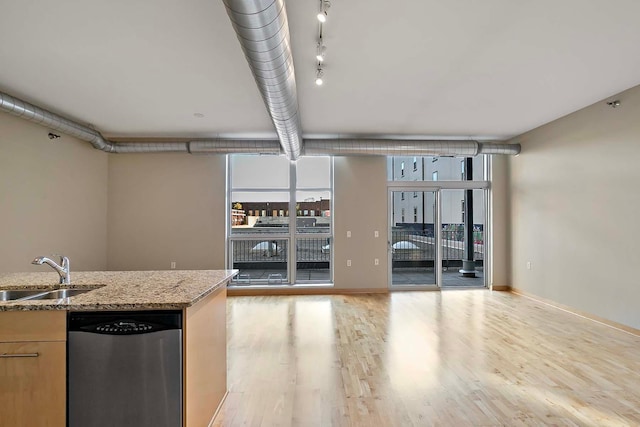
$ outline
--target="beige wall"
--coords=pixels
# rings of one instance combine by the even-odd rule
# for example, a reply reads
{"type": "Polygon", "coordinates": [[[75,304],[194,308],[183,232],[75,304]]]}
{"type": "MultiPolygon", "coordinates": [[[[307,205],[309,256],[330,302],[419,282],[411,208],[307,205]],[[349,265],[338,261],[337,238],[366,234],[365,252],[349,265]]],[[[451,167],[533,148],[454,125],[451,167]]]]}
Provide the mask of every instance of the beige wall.
{"type": "Polygon", "coordinates": [[[492,184],[490,193],[491,217],[489,220],[492,234],[492,257],[490,257],[492,266],[491,271],[491,281],[490,285],[493,287],[510,287],[510,273],[511,257],[509,233],[510,213],[509,209],[510,197],[508,184],[509,166],[508,156],[502,156],[494,155],[491,160],[492,164],[491,176],[492,184]]]}
{"type": "Polygon", "coordinates": [[[108,155],[95,149],[89,144],[64,135],[54,141],[46,137],[49,131],[43,127],[4,113],[0,114],[0,272],[52,271],[48,266],[31,266],[30,261],[37,255],[63,254],[71,258],[71,270],[102,270],[106,268],[107,234],[107,173],[108,155]]]}
{"type": "Polygon", "coordinates": [[[386,159],[382,157],[334,157],[334,196],[335,200],[334,225],[334,286],[340,289],[388,289],[387,251],[387,236],[388,232],[387,215],[386,159]],[[381,262],[377,267],[373,264],[376,257],[381,262]],[[352,261],[352,267],[345,266],[348,259],[352,261]],[[379,231],[379,238],[374,238],[375,230],[379,231]],[[347,238],[347,231],[351,231],[351,238],[347,238]]]}
{"type": "Polygon", "coordinates": [[[512,287],[636,328],[640,328],[640,287],[638,283],[638,263],[640,252],[640,224],[638,220],[640,209],[640,86],[609,99],[620,99],[622,105],[614,110],[603,101],[516,138],[522,145],[522,154],[510,160],[511,195],[512,287]],[[527,262],[531,262],[531,269],[527,269],[527,262]]]}
{"type": "MultiPolygon", "coordinates": [[[[176,260],[178,269],[224,268],[225,223],[225,162],[223,156],[200,156],[170,154],[111,155],[109,165],[109,235],[108,268],[114,270],[129,270],[168,269],[172,260],[176,260]]],[[[386,164],[384,158],[336,157],[335,162],[335,211],[333,215],[335,223],[335,268],[334,281],[337,288],[387,288],[386,247],[387,236],[386,215],[386,164]],[[352,268],[346,268],[346,259],[352,259],[352,268]],[[374,239],[373,230],[378,230],[381,237],[374,239]],[[346,239],[346,230],[352,231],[352,238],[346,239]],[[380,259],[380,266],[374,267],[374,258],[380,259]]]]}
{"type": "Polygon", "coordinates": [[[195,156],[187,154],[119,154],[109,156],[109,198],[108,269],[113,270],[165,270],[170,268],[172,261],[176,261],[176,269],[224,269],[225,221],[225,156],[195,156]]]}
{"type": "MultiPolygon", "coordinates": [[[[224,268],[225,233],[225,156],[195,156],[184,154],[107,154],[94,149],[88,144],[65,136],[53,142],[48,139],[46,128],[0,113],[0,182],[2,238],[0,249],[0,271],[38,271],[45,267],[30,266],[29,261],[36,255],[62,252],[72,259],[72,270],[139,270],[168,269],[174,260],[178,269],[209,269],[224,268]]],[[[382,157],[335,157],[335,207],[334,284],[338,289],[388,289],[386,160],[382,157]],[[352,267],[346,267],[347,258],[352,260],[352,267]],[[374,258],[379,258],[379,266],[374,265],[374,258]],[[351,239],[345,236],[351,230],[351,239]],[[377,229],[379,237],[373,238],[377,229]]]]}

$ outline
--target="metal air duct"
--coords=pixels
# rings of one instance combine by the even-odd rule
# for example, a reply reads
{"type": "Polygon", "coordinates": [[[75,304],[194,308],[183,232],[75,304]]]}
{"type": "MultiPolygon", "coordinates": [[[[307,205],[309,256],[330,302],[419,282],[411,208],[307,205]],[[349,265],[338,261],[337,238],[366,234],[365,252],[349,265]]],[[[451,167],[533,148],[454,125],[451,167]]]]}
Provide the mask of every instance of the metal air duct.
{"type": "Polygon", "coordinates": [[[74,122],[56,114],[14,97],[5,93],[0,92],[0,110],[4,111],[27,120],[40,124],[45,127],[59,131],[66,134],[91,143],[95,148],[109,152],[114,152],[114,145],[110,142],[104,139],[100,133],[86,126],[74,122]]]}
{"type": "Polygon", "coordinates": [[[224,0],[227,11],[253,75],[274,125],[283,149],[289,159],[295,160],[301,155],[302,137],[298,106],[294,67],[289,35],[289,28],[284,0],[224,0]]]}
{"type": "Polygon", "coordinates": [[[280,154],[280,146],[277,140],[247,140],[219,139],[197,140],[186,142],[138,142],[116,143],[105,139],[99,132],[95,130],[2,92],[0,92],[0,110],[24,119],[77,138],[90,143],[96,148],[106,152],[115,153],[177,153],[210,154],[248,153],[269,154],[280,154]]]}
{"type": "Polygon", "coordinates": [[[486,154],[509,155],[518,155],[521,151],[521,145],[518,143],[513,144],[509,144],[489,143],[483,142],[479,143],[479,147],[478,154],[486,154]]]}
{"type": "Polygon", "coordinates": [[[165,152],[199,154],[238,154],[242,153],[263,154],[280,154],[280,143],[276,140],[244,140],[240,139],[236,140],[224,139],[209,139],[205,140],[195,140],[187,142],[137,142],[113,143],[112,153],[160,153],[165,152]]]}
{"type": "Polygon", "coordinates": [[[377,139],[304,139],[304,155],[368,155],[391,156],[461,156],[470,157],[479,154],[506,154],[515,155],[520,152],[520,144],[506,144],[484,143],[468,140],[421,140],[377,139]]]}
{"type": "Polygon", "coordinates": [[[239,154],[243,153],[254,154],[272,154],[277,155],[281,153],[280,143],[276,140],[196,140],[188,143],[188,149],[191,154],[239,154]]]}
{"type": "MultiPolygon", "coordinates": [[[[91,143],[95,148],[112,153],[163,153],[220,154],[247,153],[264,154],[280,154],[280,144],[275,140],[218,139],[196,140],[185,142],[129,142],[117,143],[107,140],[97,131],[0,91],[0,110],[91,143]]],[[[480,154],[516,155],[520,153],[520,144],[504,144],[480,142],[467,140],[435,140],[332,138],[334,139],[304,139],[304,155],[369,155],[392,156],[473,156],[480,154]]]]}

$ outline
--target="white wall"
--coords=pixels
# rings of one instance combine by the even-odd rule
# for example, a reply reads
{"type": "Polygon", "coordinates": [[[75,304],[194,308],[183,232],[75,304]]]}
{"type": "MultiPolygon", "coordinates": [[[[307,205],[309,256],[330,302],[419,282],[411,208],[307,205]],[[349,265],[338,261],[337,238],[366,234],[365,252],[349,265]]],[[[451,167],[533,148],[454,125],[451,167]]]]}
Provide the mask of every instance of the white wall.
{"type": "Polygon", "coordinates": [[[64,254],[70,258],[72,271],[85,270],[102,270],[106,269],[107,233],[107,173],[108,154],[95,149],[89,144],[64,135],[51,141],[46,134],[50,131],[43,127],[4,113],[0,114],[0,272],[53,271],[48,266],[34,266],[29,263],[37,255],[64,254]]]}
{"type": "Polygon", "coordinates": [[[225,156],[195,156],[188,154],[165,154],[123,154],[111,155],[109,161],[109,204],[108,269],[113,270],[165,270],[170,268],[172,261],[176,261],[176,269],[224,269],[225,233],[225,197],[226,187],[225,156]]]}
{"type": "Polygon", "coordinates": [[[600,102],[514,139],[523,145],[521,155],[510,160],[512,274],[511,283],[514,288],[636,328],[640,328],[640,287],[638,283],[638,266],[640,242],[640,126],[640,86],[610,98],[620,100],[623,105],[614,109],[600,102]],[[527,269],[527,262],[531,262],[531,269],[527,269]]]}

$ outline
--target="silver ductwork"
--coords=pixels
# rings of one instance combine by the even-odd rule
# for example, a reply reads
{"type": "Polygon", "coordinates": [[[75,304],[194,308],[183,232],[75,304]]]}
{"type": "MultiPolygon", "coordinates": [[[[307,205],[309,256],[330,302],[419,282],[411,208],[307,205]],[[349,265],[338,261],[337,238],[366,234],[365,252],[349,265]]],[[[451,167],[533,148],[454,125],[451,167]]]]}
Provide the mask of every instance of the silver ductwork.
{"type": "Polygon", "coordinates": [[[226,139],[209,139],[205,140],[196,140],[185,142],[136,142],[114,143],[112,153],[179,153],[202,154],[238,154],[242,153],[263,154],[273,154],[277,155],[281,153],[280,145],[277,140],[248,140],[240,139],[236,140],[226,139]]]}
{"type": "Polygon", "coordinates": [[[111,143],[112,147],[108,152],[117,153],[188,153],[188,144],[184,142],[130,142],[128,143],[111,143]]]}
{"type": "Polygon", "coordinates": [[[272,154],[277,155],[281,153],[281,148],[280,143],[276,140],[197,140],[188,143],[189,152],[192,154],[240,154],[244,153],[251,154],[272,154]]]}
{"type": "Polygon", "coordinates": [[[389,156],[460,156],[471,157],[480,154],[508,154],[515,155],[520,153],[520,144],[500,144],[479,142],[470,140],[416,140],[382,139],[304,139],[304,155],[366,155],[389,156]]]}
{"type": "Polygon", "coordinates": [[[41,125],[49,129],[59,131],[65,134],[90,143],[96,148],[106,152],[115,153],[177,153],[210,154],[251,153],[266,154],[280,154],[280,146],[277,140],[250,140],[218,139],[198,140],[186,142],[131,142],[115,143],[104,138],[100,132],[2,92],[0,92],[0,110],[41,125]]]}
{"type": "Polygon", "coordinates": [[[289,35],[289,28],[284,0],[224,0],[227,11],[253,75],[274,125],[283,149],[289,159],[296,160],[301,154],[302,136],[297,97],[294,67],[289,35]]]}
{"type": "Polygon", "coordinates": [[[86,126],[74,122],[56,114],[14,97],[5,93],[0,92],[0,110],[4,111],[19,117],[39,124],[50,129],[56,130],[84,141],[91,143],[95,148],[109,152],[114,152],[114,147],[112,143],[104,139],[100,133],[86,126]]]}
{"type": "MultiPolygon", "coordinates": [[[[113,142],[106,139],[97,131],[7,94],[0,92],[0,110],[91,143],[95,148],[112,153],[180,153],[203,154],[232,154],[236,153],[281,154],[280,144],[277,140],[243,139],[216,139],[196,140],[185,142],[113,142]]],[[[419,140],[397,139],[345,138],[331,139],[304,139],[304,154],[309,156],[318,155],[367,155],[390,156],[462,156],[469,157],[481,154],[516,155],[520,153],[520,144],[503,144],[462,140],[419,140]]]]}
{"type": "Polygon", "coordinates": [[[519,143],[511,144],[502,144],[496,143],[480,142],[479,147],[478,154],[485,154],[508,155],[516,155],[520,154],[521,150],[521,146],[519,143]]]}

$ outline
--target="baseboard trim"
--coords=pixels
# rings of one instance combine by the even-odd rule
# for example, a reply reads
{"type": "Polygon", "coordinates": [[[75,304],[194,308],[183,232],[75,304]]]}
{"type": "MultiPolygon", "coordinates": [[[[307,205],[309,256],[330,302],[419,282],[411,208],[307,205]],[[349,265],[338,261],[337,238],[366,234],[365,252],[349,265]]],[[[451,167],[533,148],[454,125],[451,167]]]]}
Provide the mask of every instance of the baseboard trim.
{"type": "Polygon", "coordinates": [[[640,330],[611,320],[600,317],[591,313],[585,312],[563,304],[547,299],[517,288],[510,288],[512,294],[513,293],[528,298],[578,316],[604,325],[630,334],[640,337],[640,330]]]}
{"type": "Polygon", "coordinates": [[[511,291],[511,287],[507,285],[493,285],[491,288],[492,291],[511,291]]]}
{"type": "Polygon", "coordinates": [[[330,287],[316,288],[290,287],[258,288],[241,288],[234,287],[230,288],[227,288],[227,296],[257,296],[280,295],[339,295],[362,294],[385,294],[389,293],[389,289],[373,288],[363,288],[343,289],[330,287]]]}

